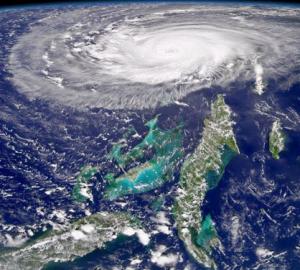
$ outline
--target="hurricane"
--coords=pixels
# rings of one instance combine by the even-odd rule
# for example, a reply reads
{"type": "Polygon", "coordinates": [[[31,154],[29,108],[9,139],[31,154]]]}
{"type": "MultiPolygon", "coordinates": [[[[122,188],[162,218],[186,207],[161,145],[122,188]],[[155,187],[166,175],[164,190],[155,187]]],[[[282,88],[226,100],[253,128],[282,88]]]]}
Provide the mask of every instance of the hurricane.
{"type": "Polygon", "coordinates": [[[217,86],[230,89],[230,85],[238,80],[250,82],[254,92],[260,95],[268,90],[268,81],[283,78],[292,83],[300,77],[290,70],[299,71],[300,35],[296,23],[299,10],[285,8],[280,12],[276,9],[245,6],[189,4],[127,4],[125,5],[102,5],[49,12],[44,18],[32,23],[11,50],[9,61],[9,69],[12,81],[20,91],[31,99],[44,99],[56,103],[79,108],[96,107],[111,109],[135,109],[154,108],[178,101],[192,92],[217,86]]]}
{"type": "Polygon", "coordinates": [[[191,270],[207,269],[222,270],[300,270],[300,264],[300,79],[300,5],[275,2],[271,3],[232,1],[167,2],[151,1],[89,1],[79,3],[64,1],[54,4],[40,4],[0,8],[0,270],[76,269],[80,270],[111,269],[129,270],[162,269],[191,270]]]}

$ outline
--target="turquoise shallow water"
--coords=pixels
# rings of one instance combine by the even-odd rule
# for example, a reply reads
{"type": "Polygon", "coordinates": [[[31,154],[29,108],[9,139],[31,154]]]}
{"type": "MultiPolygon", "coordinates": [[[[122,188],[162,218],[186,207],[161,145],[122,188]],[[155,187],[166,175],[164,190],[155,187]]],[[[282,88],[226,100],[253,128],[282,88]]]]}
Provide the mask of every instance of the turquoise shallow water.
{"type": "Polygon", "coordinates": [[[163,130],[159,128],[157,118],[154,118],[146,123],[146,125],[149,129],[148,133],[140,143],[127,153],[122,154],[122,148],[117,145],[112,150],[112,154],[109,154],[115,162],[125,170],[129,160],[133,160],[138,161],[145,156],[144,150],[153,149],[153,157],[147,162],[144,161],[135,167],[129,168],[126,174],[111,179],[107,188],[105,196],[109,199],[112,200],[124,195],[140,193],[149,191],[160,186],[171,177],[177,164],[182,156],[183,151],[182,146],[182,133],[181,126],[170,130],[163,130]]]}
{"type": "Polygon", "coordinates": [[[211,189],[215,188],[218,184],[222,177],[224,172],[224,170],[226,167],[230,162],[237,154],[237,153],[233,151],[226,145],[224,145],[223,148],[221,156],[222,162],[221,170],[218,172],[212,170],[207,173],[205,177],[206,180],[208,184],[208,188],[211,189]]]}
{"type": "Polygon", "coordinates": [[[216,231],[214,227],[213,222],[210,215],[206,215],[208,216],[204,217],[201,227],[198,234],[196,238],[196,244],[208,251],[210,251],[210,240],[216,237],[216,231]]]}
{"type": "MultiPolygon", "coordinates": [[[[208,111],[208,106],[218,92],[226,94],[226,101],[235,113],[235,131],[242,154],[235,157],[226,169],[218,186],[210,190],[207,196],[203,211],[211,214],[225,247],[225,254],[215,254],[216,259],[223,268],[240,265],[246,269],[253,269],[259,262],[265,270],[282,266],[290,270],[300,270],[299,248],[299,211],[300,207],[298,197],[300,168],[299,163],[300,150],[299,121],[294,117],[300,114],[299,85],[295,85],[288,90],[270,81],[264,95],[256,96],[253,92],[253,82],[238,81],[226,89],[214,87],[193,94],[183,99],[190,107],[174,105],[160,108],[154,112],[116,112],[112,113],[105,110],[93,110],[81,112],[65,107],[54,108],[43,100],[30,101],[15,88],[7,79],[8,71],[5,67],[10,48],[16,41],[18,37],[28,31],[27,26],[46,15],[46,10],[36,5],[33,11],[10,11],[9,15],[1,11],[0,40],[3,45],[0,51],[0,133],[0,183],[4,196],[0,196],[1,222],[8,224],[16,230],[21,227],[29,228],[47,223],[55,209],[63,210],[74,220],[85,214],[82,209],[73,199],[59,188],[63,188],[70,193],[74,183],[69,180],[79,171],[83,163],[103,164],[108,169],[110,165],[103,159],[107,145],[122,139],[128,124],[124,119],[131,118],[133,124],[142,135],[144,119],[151,119],[157,112],[161,113],[160,122],[167,130],[171,123],[183,118],[185,125],[185,150],[189,153],[194,149],[201,133],[202,121],[208,111]],[[267,132],[274,117],[279,117],[290,140],[279,161],[272,160],[268,152],[266,141],[267,132]],[[262,248],[272,251],[276,256],[261,260],[256,254],[257,245],[262,248]],[[238,237],[235,242],[231,232],[233,220],[239,222],[238,237]],[[51,189],[56,191],[49,196],[45,193],[51,189]],[[56,172],[53,171],[53,164],[59,164],[56,172]],[[45,213],[36,212],[41,208],[45,213]],[[104,134],[110,137],[97,137],[104,134]]],[[[73,262],[61,264],[53,264],[52,269],[78,269],[82,270],[93,269],[98,265],[104,268],[108,266],[129,266],[130,258],[141,257],[144,262],[137,268],[142,269],[158,269],[150,262],[152,246],[145,248],[136,241],[121,242],[115,249],[102,252],[98,250],[73,262]]],[[[184,260],[178,263],[177,268],[181,270],[191,263],[197,270],[202,269],[189,258],[185,249],[178,240],[174,230],[174,236],[157,235],[151,240],[158,245],[163,244],[169,247],[170,252],[180,252],[184,260]]],[[[145,210],[158,193],[150,191],[144,196],[127,196],[128,210],[137,213],[147,221],[150,215],[145,210]]],[[[95,201],[85,206],[88,210],[94,212],[104,209],[113,210],[119,206],[102,199],[103,181],[101,177],[92,183],[95,201]]],[[[178,178],[161,186],[159,194],[166,196],[167,206],[172,206],[172,198],[166,194],[176,185],[178,178]]],[[[274,15],[268,19],[275,25],[293,23],[297,28],[298,18],[291,21],[284,17],[278,18],[274,15]]],[[[1,224],[1,236],[11,232],[1,224]]],[[[58,222],[57,217],[52,217],[50,222],[58,222]]],[[[295,71],[291,69],[290,73],[293,77],[295,71]]],[[[61,9],[61,5],[54,7],[61,9]]],[[[134,147],[136,143],[129,145],[134,147]]]]}

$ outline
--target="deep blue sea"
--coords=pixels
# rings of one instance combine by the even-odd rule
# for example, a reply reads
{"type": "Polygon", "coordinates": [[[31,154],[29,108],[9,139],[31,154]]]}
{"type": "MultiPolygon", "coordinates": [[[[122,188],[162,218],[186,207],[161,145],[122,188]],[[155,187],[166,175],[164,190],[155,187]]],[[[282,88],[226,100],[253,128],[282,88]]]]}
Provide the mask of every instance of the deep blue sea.
{"type": "MultiPolygon", "coordinates": [[[[143,123],[159,114],[159,126],[166,129],[174,127],[180,121],[184,121],[184,145],[185,155],[191,153],[199,142],[203,128],[203,120],[209,115],[210,105],[219,93],[224,93],[226,102],[233,110],[234,130],[241,153],[232,160],[218,186],[209,192],[201,209],[205,215],[210,213],[216,225],[216,229],[224,247],[224,252],[213,253],[220,269],[257,269],[261,270],[276,269],[285,269],[296,270],[300,269],[300,218],[300,125],[296,114],[300,115],[300,85],[294,85],[287,89],[281,89],[270,82],[265,94],[258,96],[251,89],[252,82],[236,82],[226,89],[214,87],[192,93],[182,100],[188,107],[174,104],[150,110],[119,110],[91,109],[83,111],[50,103],[42,100],[30,101],[15,88],[8,79],[11,75],[6,68],[7,55],[16,38],[26,30],[30,22],[43,16],[45,10],[33,11],[29,10],[25,13],[11,12],[0,15],[0,44],[5,44],[0,51],[0,233],[16,235],[22,230],[31,230],[35,233],[50,227],[49,220],[55,223],[64,223],[53,212],[58,209],[64,211],[69,220],[75,220],[87,214],[105,210],[115,211],[124,209],[120,204],[103,200],[103,191],[105,186],[104,175],[114,168],[114,164],[105,158],[113,143],[124,137],[130,125],[142,136],[148,132],[143,123]],[[94,201],[87,203],[84,207],[73,200],[71,194],[76,181],[75,176],[84,164],[101,164],[103,170],[98,173],[92,187],[94,201]],[[274,160],[268,150],[268,135],[274,116],[280,119],[288,139],[286,146],[279,160],[274,160]],[[259,257],[258,248],[271,251],[281,256],[259,257]]],[[[184,269],[188,262],[193,269],[202,269],[190,257],[179,239],[175,227],[172,235],[167,235],[160,233],[153,236],[151,244],[146,247],[140,244],[137,238],[120,237],[104,249],[95,251],[72,262],[50,264],[44,268],[48,270],[73,269],[113,269],[114,264],[118,269],[125,268],[129,265],[132,258],[141,258],[142,262],[137,269],[161,269],[151,263],[151,248],[156,245],[166,245],[170,252],[180,252],[182,259],[175,269],[184,269]]],[[[163,197],[162,209],[171,210],[179,178],[179,167],[174,176],[159,189],[143,194],[127,196],[121,201],[127,202],[126,209],[144,221],[147,228],[151,230],[153,226],[151,218],[154,214],[149,205],[158,197],[163,197]]],[[[133,146],[140,142],[140,138],[129,138],[129,146],[133,146]]],[[[174,220],[169,210],[168,216],[174,224],[174,220]]],[[[0,250],[6,248],[0,241],[0,250]]]]}

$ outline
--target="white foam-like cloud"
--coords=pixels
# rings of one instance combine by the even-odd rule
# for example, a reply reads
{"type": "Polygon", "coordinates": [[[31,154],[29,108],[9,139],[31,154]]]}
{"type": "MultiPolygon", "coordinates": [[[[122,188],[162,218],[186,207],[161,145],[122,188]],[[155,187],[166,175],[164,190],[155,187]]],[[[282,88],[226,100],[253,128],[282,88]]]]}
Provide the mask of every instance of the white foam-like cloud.
{"type": "Polygon", "coordinates": [[[168,253],[167,251],[167,247],[163,245],[159,245],[156,250],[152,250],[151,253],[151,262],[159,266],[160,267],[170,267],[167,269],[176,269],[174,268],[170,268],[176,266],[177,262],[179,261],[179,257],[178,254],[172,253],[168,253]]]}
{"type": "Polygon", "coordinates": [[[124,235],[131,236],[136,234],[141,244],[146,245],[148,245],[150,241],[150,235],[146,233],[146,232],[141,229],[134,229],[130,227],[128,227],[124,229],[123,232],[124,235]]]}
{"type": "Polygon", "coordinates": [[[13,75],[12,79],[19,89],[31,98],[43,98],[72,106],[139,109],[167,104],[176,101],[193,91],[214,85],[226,86],[234,81],[247,80],[253,81],[253,90],[261,95],[265,90],[266,82],[270,79],[287,78],[299,68],[300,36],[300,27],[296,19],[300,14],[298,9],[279,9],[247,7],[243,6],[189,5],[128,4],[119,6],[111,5],[76,9],[57,14],[56,11],[49,11],[49,16],[31,26],[30,31],[20,37],[11,52],[9,64],[10,71],[13,75]]]}

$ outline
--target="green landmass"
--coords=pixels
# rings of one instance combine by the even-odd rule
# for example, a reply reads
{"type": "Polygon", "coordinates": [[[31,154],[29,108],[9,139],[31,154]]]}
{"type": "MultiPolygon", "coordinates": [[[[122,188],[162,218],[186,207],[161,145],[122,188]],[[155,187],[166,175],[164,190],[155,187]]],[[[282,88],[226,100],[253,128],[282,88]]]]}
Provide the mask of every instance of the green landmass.
{"type": "Polygon", "coordinates": [[[272,155],[273,158],[275,159],[279,159],[280,157],[280,152],[282,152],[284,150],[285,146],[286,137],[280,122],[281,121],[277,120],[273,122],[271,132],[270,130],[269,137],[269,150],[272,155]]]}
{"type": "Polygon", "coordinates": [[[203,133],[201,141],[193,153],[185,160],[180,173],[180,186],[174,209],[174,215],[176,220],[179,236],[184,243],[189,253],[202,265],[210,269],[217,269],[216,264],[211,256],[211,248],[219,244],[216,231],[213,227],[213,223],[209,215],[203,221],[200,209],[207,191],[217,186],[224,173],[226,167],[235,155],[239,153],[232,126],[231,113],[229,106],[227,106],[222,95],[218,95],[216,101],[212,103],[210,116],[205,119],[203,133]]]}
{"type": "Polygon", "coordinates": [[[121,170],[122,174],[120,176],[109,173],[104,177],[109,181],[105,191],[105,198],[109,200],[113,200],[125,195],[146,192],[161,186],[167,179],[171,178],[175,168],[183,154],[182,143],[182,125],[170,130],[163,130],[158,127],[157,123],[158,119],[156,117],[145,124],[150,129],[142,142],[126,153],[122,154],[122,149],[124,148],[124,144],[122,143],[114,145],[109,155],[109,157],[117,163],[121,170]],[[148,160],[142,161],[145,157],[145,153],[151,150],[153,153],[152,157],[148,160]],[[130,169],[130,167],[135,161],[139,164],[130,169]]]}
{"type": "Polygon", "coordinates": [[[117,238],[125,230],[129,228],[136,230],[140,229],[140,221],[125,212],[117,212],[113,213],[107,212],[101,212],[83,218],[75,222],[65,226],[60,229],[52,230],[46,232],[36,239],[16,250],[0,253],[0,269],[11,270],[33,270],[42,269],[44,265],[50,262],[60,262],[71,261],[77,258],[85,255],[93,251],[98,248],[104,248],[106,244],[117,238]]]}
{"type": "Polygon", "coordinates": [[[80,202],[84,202],[89,199],[92,200],[92,195],[90,192],[89,187],[89,183],[93,176],[97,173],[98,169],[97,167],[93,167],[89,165],[88,166],[84,166],[81,170],[77,178],[76,179],[76,183],[74,187],[72,192],[72,196],[76,201],[80,202]]]}

